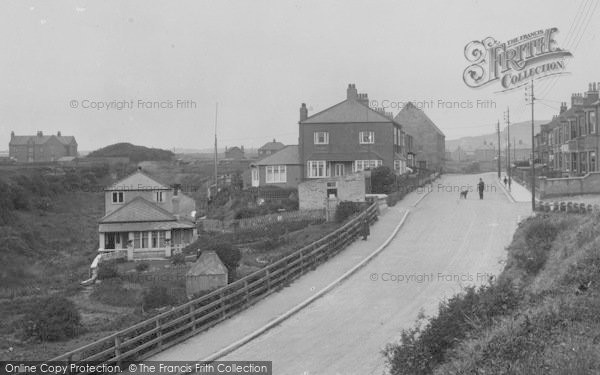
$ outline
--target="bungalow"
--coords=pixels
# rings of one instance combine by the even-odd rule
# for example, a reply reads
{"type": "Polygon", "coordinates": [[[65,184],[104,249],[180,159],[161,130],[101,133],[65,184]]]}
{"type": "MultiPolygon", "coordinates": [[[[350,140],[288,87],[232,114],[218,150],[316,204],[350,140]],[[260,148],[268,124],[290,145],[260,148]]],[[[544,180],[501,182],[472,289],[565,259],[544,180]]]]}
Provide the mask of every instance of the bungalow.
{"type": "Polygon", "coordinates": [[[253,187],[266,186],[276,186],[286,188],[296,188],[302,177],[301,172],[302,166],[299,157],[299,152],[298,145],[289,145],[278,151],[251,165],[251,178],[253,187]]]}
{"type": "Polygon", "coordinates": [[[282,143],[275,140],[277,139],[273,139],[273,141],[265,144],[258,149],[258,156],[259,158],[263,158],[269,155],[271,155],[279,151],[285,147],[286,146],[282,143]]]}
{"type": "Polygon", "coordinates": [[[194,218],[196,206],[194,200],[177,190],[160,183],[138,170],[133,174],[105,189],[105,216],[99,220],[99,253],[106,253],[122,252],[129,260],[170,257],[172,253],[180,252],[182,248],[193,242],[197,237],[197,233],[194,218]]]}

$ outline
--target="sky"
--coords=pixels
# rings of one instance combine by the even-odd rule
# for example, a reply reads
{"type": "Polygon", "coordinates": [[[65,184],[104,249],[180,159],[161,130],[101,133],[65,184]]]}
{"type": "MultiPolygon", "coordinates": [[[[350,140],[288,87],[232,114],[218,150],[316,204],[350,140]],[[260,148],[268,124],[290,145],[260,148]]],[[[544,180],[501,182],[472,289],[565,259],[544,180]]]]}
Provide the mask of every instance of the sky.
{"type": "Polygon", "coordinates": [[[570,101],[571,93],[587,91],[589,82],[600,81],[596,68],[600,59],[597,0],[555,1],[334,1],[168,1],[77,0],[55,1],[7,0],[0,4],[0,78],[0,150],[7,149],[11,130],[18,135],[61,132],[76,137],[80,151],[93,150],[119,141],[160,148],[211,148],[214,143],[216,108],[218,102],[217,133],[220,146],[258,147],[274,138],[286,144],[297,144],[300,104],[306,102],[310,116],[345,99],[347,84],[352,83],[374,103],[396,113],[406,100],[418,103],[449,139],[494,132],[497,120],[503,122],[503,112],[510,106],[511,122],[532,120],[523,88],[500,94],[498,83],[473,90],[463,82],[463,72],[469,64],[463,53],[467,43],[490,36],[502,42],[543,28],[558,27],[557,44],[573,53],[566,69],[570,74],[536,82],[535,119],[549,119],[557,113],[561,101],[570,101]]]}

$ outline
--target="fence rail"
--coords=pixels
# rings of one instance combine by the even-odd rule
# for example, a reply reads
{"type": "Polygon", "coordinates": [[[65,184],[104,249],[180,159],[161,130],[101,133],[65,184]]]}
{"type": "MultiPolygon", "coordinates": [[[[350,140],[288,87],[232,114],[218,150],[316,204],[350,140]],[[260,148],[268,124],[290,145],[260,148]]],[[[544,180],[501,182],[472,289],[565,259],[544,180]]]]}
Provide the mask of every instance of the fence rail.
{"type": "Polygon", "coordinates": [[[193,300],[99,340],[54,358],[51,361],[66,361],[70,363],[88,361],[111,364],[132,360],[142,360],[213,326],[219,322],[241,311],[270,294],[280,289],[334,255],[354,241],[361,233],[363,220],[367,220],[371,223],[377,219],[377,204],[373,204],[340,228],[315,242],[302,248],[287,256],[243,278],[199,298],[193,300]]]}

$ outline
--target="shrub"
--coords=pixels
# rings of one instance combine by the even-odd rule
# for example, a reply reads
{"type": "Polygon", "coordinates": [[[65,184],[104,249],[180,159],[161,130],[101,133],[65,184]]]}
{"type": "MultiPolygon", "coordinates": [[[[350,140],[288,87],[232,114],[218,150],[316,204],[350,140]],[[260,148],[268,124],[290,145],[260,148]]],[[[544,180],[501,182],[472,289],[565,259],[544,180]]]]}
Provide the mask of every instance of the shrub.
{"type": "Polygon", "coordinates": [[[395,186],[396,177],[393,171],[389,167],[385,166],[381,166],[376,168],[371,171],[371,193],[376,194],[387,194],[393,191],[395,186]]]}
{"type": "Polygon", "coordinates": [[[387,363],[392,374],[430,374],[437,365],[443,362],[446,353],[478,327],[491,326],[495,317],[507,314],[516,309],[521,298],[521,294],[509,280],[502,280],[488,286],[483,286],[478,289],[474,287],[467,288],[464,294],[455,296],[447,301],[440,304],[438,315],[432,318],[425,324],[419,324],[413,328],[402,332],[400,344],[396,345],[388,345],[384,351],[387,363]]]}
{"type": "Polygon", "coordinates": [[[113,278],[118,277],[118,270],[116,264],[116,262],[112,261],[108,262],[103,262],[99,263],[98,268],[97,279],[100,280],[109,279],[113,278]]]}
{"type": "Polygon", "coordinates": [[[361,211],[364,205],[359,202],[354,202],[344,201],[339,203],[336,209],[335,216],[335,220],[339,223],[343,222],[351,216],[361,211]]]}
{"type": "Polygon", "coordinates": [[[135,268],[137,270],[135,271],[141,272],[145,271],[149,269],[149,263],[145,262],[141,262],[137,264],[135,268]]]}
{"type": "Polygon", "coordinates": [[[177,253],[172,255],[171,257],[171,261],[173,265],[177,265],[184,264],[186,263],[185,259],[185,255],[182,251],[181,253],[177,253]]]}
{"type": "Polygon", "coordinates": [[[167,288],[163,286],[157,285],[153,285],[143,293],[143,308],[148,309],[157,308],[169,305],[174,303],[174,299],[168,292],[167,288]]]}
{"type": "Polygon", "coordinates": [[[79,333],[81,326],[81,317],[74,303],[65,297],[59,297],[53,296],[42,300],[35,306],[31,310],[24,319],[25,331],[26,336],[31,337],[35,337],[43,341],[60,341],[74,337],[79,333]]]}
{"type": "Polygon", "coordinates": [[[517,266],[528,273],[534,275],[543,267],[548,257],[548,253],[559,230],[559,226],[554,222],[550,220],[544,214],[526,221],[524,232],[524,244],[515,249],[512,253],[517,266]]]}

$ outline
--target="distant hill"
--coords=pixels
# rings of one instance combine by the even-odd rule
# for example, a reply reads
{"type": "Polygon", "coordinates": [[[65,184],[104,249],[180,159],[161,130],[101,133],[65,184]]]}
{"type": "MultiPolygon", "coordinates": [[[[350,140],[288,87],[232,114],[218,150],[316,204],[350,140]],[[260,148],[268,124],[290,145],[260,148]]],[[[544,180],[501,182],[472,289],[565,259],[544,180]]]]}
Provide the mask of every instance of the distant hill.
{"type": "MultiPolygon", "coordinates": [[[[492,133],[476,136],[464,137],[453,140],[446,140],[445,145],[447,151],[455,151],[459,146],[464,150],[474,150],[484,148],[488,145],[491,144],[497,145],[497,132],[490,132],[492,133]]],[[[527,148],[531,147],[531,121],[527,121],[516,123],[510,125],[510,129],[511,147],[515,139],[517,148],[527,148]]],[[[545,124],[549,122],[549,120],[540,120],[534,122],[534,131],[536,135],[539,132],[541,124],[545,124]]],[[[507,131],[505,126],[501,131],[501,143],[506,145],[507,131]]]]}
{"type": "Polygon", "coordinates": [[[151,161],[171,161],[174,157],[174,153],[166,150],[134,145],[130,143],[119,143],[110,145],[92,152],[85,157],[128,157],[132,162],[151,161]]]}

